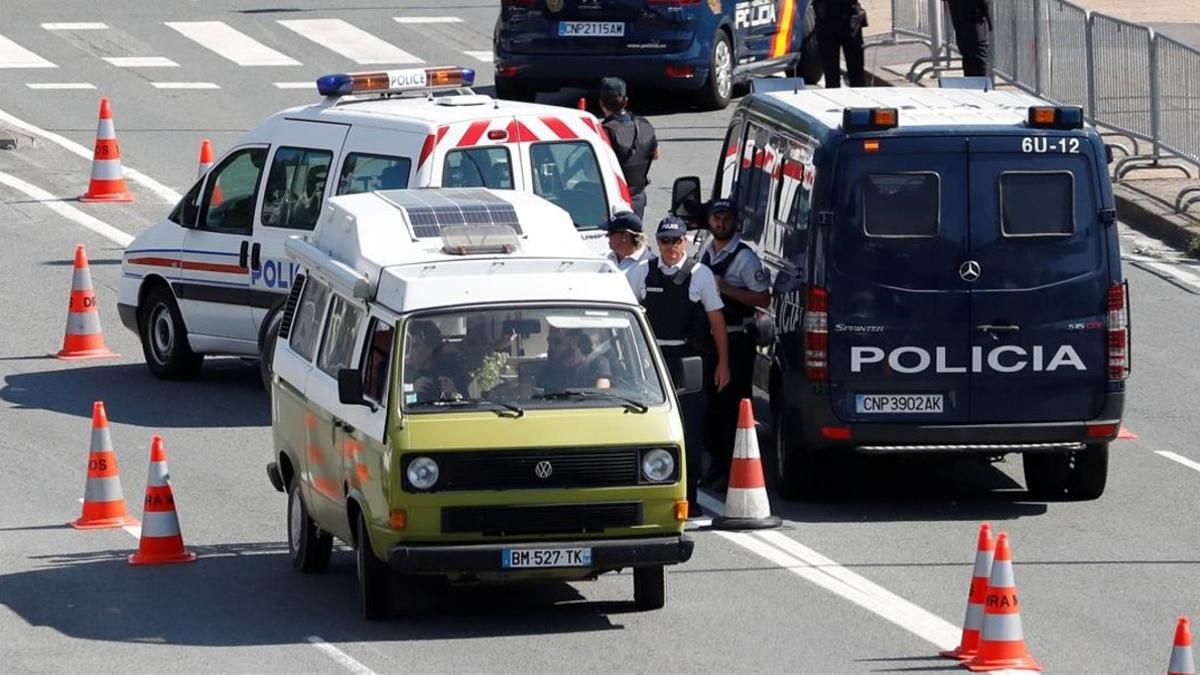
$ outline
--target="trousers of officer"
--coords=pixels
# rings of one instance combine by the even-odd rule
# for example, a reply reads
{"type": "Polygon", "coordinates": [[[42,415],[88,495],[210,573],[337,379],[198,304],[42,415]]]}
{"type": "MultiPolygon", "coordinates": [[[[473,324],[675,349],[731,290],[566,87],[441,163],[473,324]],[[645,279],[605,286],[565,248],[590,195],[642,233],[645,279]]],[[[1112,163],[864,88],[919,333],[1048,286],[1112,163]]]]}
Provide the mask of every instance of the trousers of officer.
{"type": "Polygon", "coordinates": [[[698,392],[679,396],[686,454],[686,477],[687,499],[694,503],[697,497],[705,444],[706,418],[709,412],[709,401],[715,386],[715,361],[711,357],[700,354],[685,346],[681,347],[663,346],[661,350],[674,379],[678,380],[682,371],[681,360],[687,356],[702,356],[704,388],[698,392]]]}
{"type": "Polygon", "coordinates": [[[986,0],[950,0],[948,4],[952,22],[955,31],[956,43],[963,60],[963,72],[965,76],[986,76],[989,50],[989,38],[990,24],[988,4],[986,0]]]}
{"type": "Polygon", "coordinates": [[[640,218],[644,217],[644,213],[646,205],[647,199],[645,192],[643,191],[631,195],[631,203],[634,213],[640,218]]]}
{"type": "Polygon", "coordinates": [[[712,473],[727,476],[730,469],[740,410],[740,401],[745,398],[752,398],[753,371],[756,353],[756,345],[752,335],[744,330],[728,333],[728,351],[730,378],[728,386],[719,391],[713,386],[708,393],[708,410],[705,430],[706,446],[712,465],[712,473]]]}
{"type": "Polygon", "coordinates": [[[851,87],[866,87],[864,47],[863,40],[861,7],[855,2],[832,2],[820,8],[816,16],[815,31],[824,74],[824,87],[829,88],[841,87],[841,76],[839,52],[844,54],[846,65],[847,78],[851,87]]]}

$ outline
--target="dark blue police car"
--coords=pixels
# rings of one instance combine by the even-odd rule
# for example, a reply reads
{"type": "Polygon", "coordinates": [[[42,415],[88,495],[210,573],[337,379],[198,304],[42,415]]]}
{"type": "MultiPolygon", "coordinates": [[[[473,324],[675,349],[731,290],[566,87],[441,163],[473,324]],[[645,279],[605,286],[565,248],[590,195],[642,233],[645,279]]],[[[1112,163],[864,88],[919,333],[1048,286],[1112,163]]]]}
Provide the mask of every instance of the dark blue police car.
{"type": "Polygon", "coordinates": [[[808,0],[503,0],[494,35],[495,74],[498,97],[529,100],[537,91],[555,90],[564,86],[594,86],[605,76],[619,76],[635,88],[692,91],[702,108],[723,109],[732,98],[734,86],[754,76],[784,71],[802,75],[812,85],[821,79],[821,65],[813,34],[813,19],[808,0]]]}

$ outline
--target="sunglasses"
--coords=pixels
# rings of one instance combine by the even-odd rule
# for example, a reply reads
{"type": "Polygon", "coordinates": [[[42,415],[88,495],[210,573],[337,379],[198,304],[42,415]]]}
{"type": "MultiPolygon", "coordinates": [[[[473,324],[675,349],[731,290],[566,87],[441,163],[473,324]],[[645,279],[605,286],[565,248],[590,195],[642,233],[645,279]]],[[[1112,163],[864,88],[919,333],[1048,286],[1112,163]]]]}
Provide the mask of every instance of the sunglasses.
{"type": "Polygon", "coordinates": [[[657,240],[659,244],[669,245],[673,245],[684,241],[684,238],[680,237],[658,237],[657,240]]]}

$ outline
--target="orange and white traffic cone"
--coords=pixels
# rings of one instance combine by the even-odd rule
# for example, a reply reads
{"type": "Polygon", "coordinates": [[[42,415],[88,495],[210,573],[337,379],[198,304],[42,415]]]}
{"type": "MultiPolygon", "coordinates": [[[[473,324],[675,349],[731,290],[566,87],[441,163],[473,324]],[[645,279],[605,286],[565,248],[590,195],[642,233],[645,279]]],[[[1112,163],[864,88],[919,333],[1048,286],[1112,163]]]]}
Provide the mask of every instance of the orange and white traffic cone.
{"type": "Polygon", "coordinates": [[[751,400],[745,398],[740,401],[739,417],[724,513],[713,519],[712,528],[730,530],[763,529],[777,527],[781,524],[780,518],[771,515],[757,438],[751,400]]]}
{"type": "Polygon", "coordinates": [[[1195,671],[1190,632],[1189,621],[1186,617],[1180,617],[1177,622],[1177,626],[1167,675],[1194,675],[1195,671]]]}
{"type": "Polygon", "coordinates": [[[200,148],[198,168],[198,177],[203,177],[213,165],[213,153],[210,141],[207,139],[203,139],[200,148]]]}
{"type": "Polygon", "coordinates": [[[980,525],[974,565],[960,644],[955,649],[939,652],[942,657],[964,660],[970,659],[977,654],[984,615],[984,604],[992,568],[995,546],[990,525],[986,523],[980,525]]]}
{"type": "Polygon", "coordinates": [[[166,455],[161,436],[154,435],[151,443],[150,460],[143,513],[143,523],[137,552],[129,557],[129,563],[135,565],[153,565],[192,562],[197,556],[185,549],[181,534],[168,472],[166,455]]]}
{"type": "Polygon", "coordinates": [[[99,119],[90,178],[88,190],[78,198],[83,202],[133,202],[133,196],[127,189],[120,159],[120,152],[108,98],[100,99],[99,119]]]}
{"type": "Polygon", "coordinates": [[[96,298],[91,279],[87,256],[83,245],[77,245],[74,258],[73,280],[70,295],[68,313],[62,349],[53,355],[66,360],[75,359],[115,357],[119,356],[106,347],[100,323],[96,298]]]}
{"type": "Polygon", "coordinates": [[[139,524],[137,519],[128,514],[121,487],[117,462],[103,402],[95,401],[93,408],[92,431],[84,499],[80,518],[69,524],[76,529],[92,529],[113,528],[139,524]]]}
{"type": "Polygon", "coordinates": [[[1018,605],[1018,595],[1013,572],[1011,550],[1007,533],[1001,532],[997,538],[992,568],[985,603],[982,630],[977,654],[963,665],[973,672],[1007,669],[1043,670],[1029,653],[1024,640],[1018,605]]]}

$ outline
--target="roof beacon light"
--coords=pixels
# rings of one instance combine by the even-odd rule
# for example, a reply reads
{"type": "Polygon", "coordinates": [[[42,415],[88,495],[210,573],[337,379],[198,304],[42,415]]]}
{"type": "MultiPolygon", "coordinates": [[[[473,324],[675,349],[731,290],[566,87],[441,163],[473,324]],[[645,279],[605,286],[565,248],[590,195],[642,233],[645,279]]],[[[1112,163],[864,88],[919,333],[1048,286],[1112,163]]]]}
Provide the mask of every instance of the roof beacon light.
{"type": "Polygon", "coordinates": [[[1027,126],[1035,128],[1074,129],[1083,128],[1083,112],[1080,106],[1033,106],[1028,109],[1027,126]]]}
{"type": "Polygon", "coordinates": [[[317,89],[322,96],[340,96],[363,93],[396,93],[473,86],[475,71],[470,68],[449,66],[420,69],[409,69],[323,75],[317,81],[317,89]]]}
{"type": "Polygon", "coordinates": [[[898,110],[894,108],[846,108],[843,112],[842,129],[848,132],[857,131],[866,131],[888,129],[898,126],[898,110]]]}
{"type": "Polygon", "coordinates": [[[520,248],[519,234],[510,226],[502,223],[479,223],[462,225],[450,225],[442,227],[443,252],[452,255],[491,254],[511,254],[520,248]]]}

